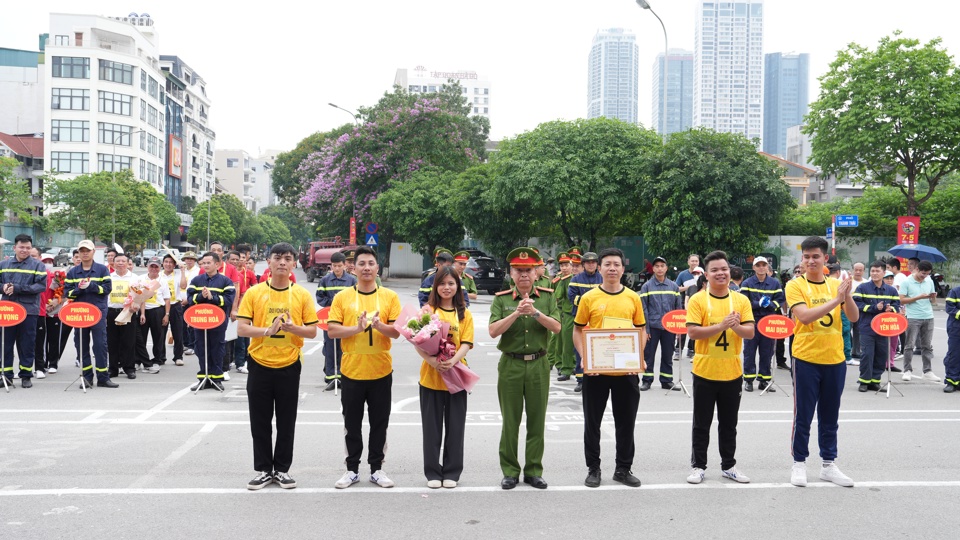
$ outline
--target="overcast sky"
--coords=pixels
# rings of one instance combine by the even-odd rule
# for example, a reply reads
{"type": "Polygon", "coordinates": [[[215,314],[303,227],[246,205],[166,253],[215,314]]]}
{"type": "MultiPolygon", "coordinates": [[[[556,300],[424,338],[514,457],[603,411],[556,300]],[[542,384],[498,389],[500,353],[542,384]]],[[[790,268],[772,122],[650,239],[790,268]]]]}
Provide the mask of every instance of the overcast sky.
{"type": "MultiPolygon", "coordinates": [[[[162,54],[178,55],[206,80],[212,103],[210,118],[219,149],[242,148],[255,155],[269,148],[287,150],[312,132],[331,129],[349,120],[346,113],[327,106],[328,101],[350,109],[372,104],[392,85],[396,68],[423,65],[434,71],[474,70],[491,81],[491,135],[495,140],[534,129],[541,121],[585,117],[587,53],[598,28],[624,27],[636,32],[640,49],[639,107],[641,123],[650,126],[651,72],[655,56],[663,50],[663,33],[657,20],[630,0],[477,0],[470,2],[439,0],[316,2],[277,0],[256,3],[170,0],[159,1],[46,0],[5,4],[0,22],[0,47],[36,50],[38,35],[48,31],[50,12],[127,16],[130,12],[149,13],[156,23],[162,54]]],[[[816,78],[824,73],[837,51],[853,41],[872,47],[895,29],[924,42],[939,36],[952,54],[960,50],[960,4],[945,0],[765,0],[764,52],[805,52],[811,55],[811,99],[819,93],[816,78]]],[[[666,25],[671,48],[693,48],[696,0],[649,0],[666,25]]]]}

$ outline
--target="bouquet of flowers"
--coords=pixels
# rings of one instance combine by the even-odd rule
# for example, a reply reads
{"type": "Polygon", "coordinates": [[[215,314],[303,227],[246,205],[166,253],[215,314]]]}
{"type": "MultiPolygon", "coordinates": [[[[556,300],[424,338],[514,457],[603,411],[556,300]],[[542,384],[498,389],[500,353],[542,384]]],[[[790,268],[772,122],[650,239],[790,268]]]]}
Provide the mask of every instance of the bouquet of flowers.
{"type": "Polygon", "coordinates": [[[66,276],[66,272],[60,270],[54,271],[54,275],[50,287],[54,294],[48,304],[47,310],[47,314],[50,318],[56,316],[65,303],[64,296],[65,291],[64,287],[66,276]],[[56,301],[54,306],[53,303],[54,299],[56,301]]]}
{"type": "MultiPolygon", "coordinates": [[[[441,361],[449,360],[457,353],[453,342],[447,339],[450,325],[446,322],[441,321],[437,315],[427,306],[419,310],[409,305],[402,310],[394,326],[404,338],[415,346],[431,356],[435,356],[441,361]]],[[[450,370],[440,372],[448,391],[452,394],[465,390],[471,392],[480,377],[463,362],[457,362],[450,370]]]]}
{"type": "Polygon", "coordinates": [[[161,280],[153,280],[145,284],[132,285],[123,305],[123,309],[116,319],[115,324],[122,325],[129,323],[132,319],[133,314],[139,311],[141,305],[149,299],[159,290],[162,285],[161,280]]]}

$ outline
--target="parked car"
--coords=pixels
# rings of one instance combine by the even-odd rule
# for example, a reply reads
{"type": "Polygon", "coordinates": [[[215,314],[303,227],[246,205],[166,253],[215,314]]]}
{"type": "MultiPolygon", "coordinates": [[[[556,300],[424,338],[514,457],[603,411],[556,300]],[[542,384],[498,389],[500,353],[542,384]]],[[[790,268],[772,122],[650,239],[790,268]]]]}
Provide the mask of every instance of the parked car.
{"type": "Polygon", "coordinates": [[[486,291],[492,295],[497,293],[502,289],[505,278],[505,271],[497,265],[496,260],[490,257],[482,256],[474,257],[468,262],[466,271],[473,277],[476,283],[478,291],[486,291]]]}
{"type": "Polygon", "coordinates": [[[490,257],[489,255],[482,251],[478,249],[472,248],[459,248],[458,251],[465,251],[469,253],[471,257],[490,257]]]}
{"type": "MultiPolygon", "coordinates": [[[[155,256],[159,258],[162,264],[163,258],[168,254],[173,254],[176,260],[181,260],[182,255],[177,248],[172,248],[170,249],[162,249],[158,251],[155,256]]],[[[149,259],[146,261],[149,262],[149,259]]]]}
{"type": "Polygon", "coordinates": [[[43,254],[43,256],[51,256],[54,260],[54,266],[69,266],[72,262],[71,250],[67,248],[53,247],[46,250],[43,254]]]}
{"type": "Polygon", "coordinates": [[[157,250],[145,249],[140,254],[133,256],[133,261],[135,266],[146,266],[149,259],[157,255],[157,250]]]}

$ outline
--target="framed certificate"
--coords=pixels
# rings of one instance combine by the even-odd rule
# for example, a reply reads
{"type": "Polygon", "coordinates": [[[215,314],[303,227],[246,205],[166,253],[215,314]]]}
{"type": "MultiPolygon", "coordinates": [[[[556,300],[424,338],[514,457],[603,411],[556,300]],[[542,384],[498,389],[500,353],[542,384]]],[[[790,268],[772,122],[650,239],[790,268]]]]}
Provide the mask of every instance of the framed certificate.
{"type": "Polygon", "coordinates": [[[641,342],[642,328],[610,328],[606,329],[583,329],[584,341],[583,370],[585,374],[611,374],[642,373],[642,353],[641,342]]]}

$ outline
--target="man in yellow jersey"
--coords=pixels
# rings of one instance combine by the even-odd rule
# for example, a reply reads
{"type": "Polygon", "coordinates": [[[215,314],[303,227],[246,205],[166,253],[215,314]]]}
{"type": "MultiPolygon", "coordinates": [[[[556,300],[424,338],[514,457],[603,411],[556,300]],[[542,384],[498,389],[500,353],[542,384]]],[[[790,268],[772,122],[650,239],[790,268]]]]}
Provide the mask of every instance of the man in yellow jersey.
{"type": "Polygon", "coordinates": [[[850,488],[855,483],[836,466],[838,420],[840,404],[846,372],[842,331],[841,309],[852,324],[859,320],[859,312],[853,298],[852,278],[848,277],[842,281],[824,276],[824,265],[829,244],[823,238],[813,236],[801,242],[803,276],[788,282],[785,292],[787,303],[796,322],[792,347],[794,391],[795,402],[792,438],[792,451],[794,462],[791,473],[791,484],[800,487],[806,486],[807,480],[805,461],[809,454],[808,446],[813,413],[817,412],[820,452],[823,463],[819,479],[850,488]]]}
{"type": "MultiPolygon", "coordinates": [[[[637,373],[628,374],[587,375],[582,378],[582,401],[585,425],[584,430],[584,450],[588,474],[584,482],[587,487],[596,488],[601,484],[600,453],[601,425],[608,397],[611,401],[615,425],[616,453],[614,480],[630,487],[640,487],[641,482],[631,471],[635,453],[634,432],[639,400],[639,377],[637,373]]],[[[585,346],[583,328],[588,325],[593,329],[620,328],[641,328],[646,325],[640,297],[633,291],[624,287],[620,280],[624,271],[625,256],[621,250],[609,247],[598,254],[599,269],[603,282],[580,297],[574,323],[573,338],[574,345],[582,359],[585,346]]],[[[637,352],[643,370],[643,353],[647,335],[640,331],[640,346],[637,352]]]]}
{"type": "Polygon", "coordinates": [[[296,482],[289,474],[293,456],[300,376],[302,368],[301,351],[305,339],[314,339],[317,334],[317,318],[313,298],[303,287],[290,282],[290,275],[296,263],[296,249],[287,242],[272,245],[268,260],[271,273],[271,280],[248,289],[238,309],[238,336],[250,338],[248,373],[246,388],[254,455],[254,467],[258,475],[248,483],[248,490],[258,490],[273,482],[285,489],[296,488],[296,482]],[[275,446],[271,449],[273,419],[276,414],[277,435],[275,446]]]}
{"type": "Polygon", "coordinates": [[[735,468],[736,438],[743,374],[740,357],[744,339],[751,339],[755,332],[753,314],[749,298],[730,289],[730,268],[726,254],[722,251],[713,251],[703,259],[707,285],[691,297],[687,305],[687,328],[689,338],[695,341],[695,354],[693,360],[693,415],[691,472],[687,479],[690,484],[702,483],[707,463],[707,453],[714,412],[716,408],[718,423],[718,443],[721,460],[722,477],[741,483],[749,483],[749,478],[735,468]]]}
{"type": "Polygon", "coordinates": [[[347,472],[335,483],[335,488],[344,489],[357,482],[360,460],[363,449],[362,426],[365,404],[367,408],[370,431],[368,445],[368,460],[371,470],[370,481],[382,487],[394,487],[394,482],[381,470],[385,455],[387,431],[391,409],[392,371],[391,340],[400,337],[393,325],[400,313],[400,299],[394,291],[377,286],[378,263],[376,253],[370,247],[362,246],[355,251],[358,284],[353,287],[343,290],[334,297],[329,314],[328,333],[331,338],[341,340],[343,355],[341,363],[341,401],[344,418],[347,472]]]}

